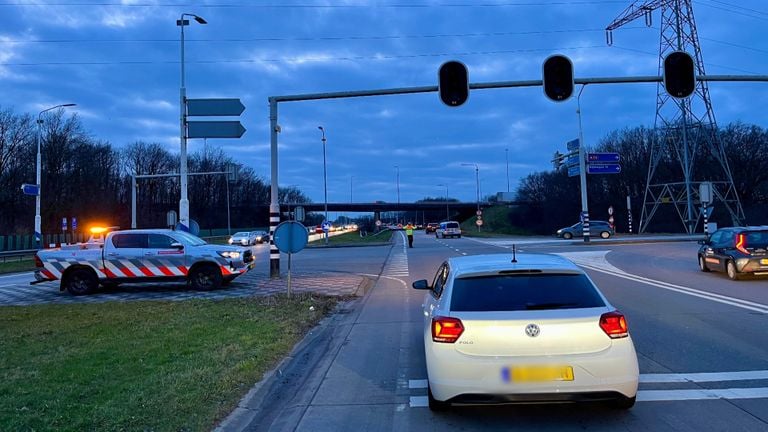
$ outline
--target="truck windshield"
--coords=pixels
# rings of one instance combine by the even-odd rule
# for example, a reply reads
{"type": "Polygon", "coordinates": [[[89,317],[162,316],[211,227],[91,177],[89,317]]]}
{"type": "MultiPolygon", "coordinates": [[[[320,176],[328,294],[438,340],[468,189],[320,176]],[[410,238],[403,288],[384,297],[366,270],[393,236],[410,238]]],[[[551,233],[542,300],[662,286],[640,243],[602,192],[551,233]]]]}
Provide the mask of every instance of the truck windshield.
{"type": "Polygon", "coordinates": [[[183,243],[183,244],[193,246],[198,246],[207,244],[205,241],[196,236],[186,232],[180,231],[175,231],[172,236],[183,243]]]}

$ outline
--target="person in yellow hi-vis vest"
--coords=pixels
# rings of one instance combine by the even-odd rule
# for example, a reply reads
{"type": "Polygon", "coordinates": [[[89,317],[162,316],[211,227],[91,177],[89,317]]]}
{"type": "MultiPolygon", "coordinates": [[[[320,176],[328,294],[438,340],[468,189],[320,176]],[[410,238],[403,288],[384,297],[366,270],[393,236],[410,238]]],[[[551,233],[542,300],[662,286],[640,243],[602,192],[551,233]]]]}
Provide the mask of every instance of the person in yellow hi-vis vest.
{"type": "Polygon", "coordinates": [[[405,228],[406,234],[408,239],[409,247],[409,248],[413,248],[413,232],[414,228],[411,222],[408,222],[408,223],[405,228]]]}

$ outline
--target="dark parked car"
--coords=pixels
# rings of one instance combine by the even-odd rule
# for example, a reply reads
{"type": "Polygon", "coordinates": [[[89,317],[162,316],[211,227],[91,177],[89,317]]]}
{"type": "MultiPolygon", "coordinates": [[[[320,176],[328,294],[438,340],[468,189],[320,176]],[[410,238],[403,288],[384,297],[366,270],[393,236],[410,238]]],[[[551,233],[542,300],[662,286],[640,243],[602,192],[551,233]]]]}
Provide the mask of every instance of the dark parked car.
{"type": "Polygon", "coordinates": [[[435,233],[436,229],[440,226],[439,225],[438,223],[427,223],[425,230],[425,231],[427,234],[431,233],[435,233]]]}
{"type": "MultiPolygon", "coordinates": [[[[595,220],[597,221],[590,221],[589,232],[590,230],[590,236],[599,236],[604,239],[609,238],[615,234],[614,230],[608,222],[595,220]]],[[[581,222],[580,222],[568,227],[560,229],[556,232],[557,237],[561,237],[565,239],[570,239],[574,237],[583,237],[583,227],[581,222]]]]}
{"type": "Polygon", "coordinates": [[[731,227],[718,230],[707,240],[700,241],[701,246],[698,252],[698,260],[700,271],[707,272],[713,270],[726,272],[730,279],[736,280],[747,274],[758,275],[768,275],[768,226],[759,226],[755,227],[731,227]]]}

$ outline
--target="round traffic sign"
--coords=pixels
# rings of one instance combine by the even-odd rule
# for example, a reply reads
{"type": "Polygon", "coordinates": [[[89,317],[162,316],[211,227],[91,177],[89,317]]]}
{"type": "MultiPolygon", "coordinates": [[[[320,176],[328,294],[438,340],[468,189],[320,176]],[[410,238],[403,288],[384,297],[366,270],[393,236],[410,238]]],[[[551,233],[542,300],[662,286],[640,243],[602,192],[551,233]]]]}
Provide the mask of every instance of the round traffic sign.
{"type": "Polygon", "coordinates": [[[331,227],[331,223],[328,221],[324,221],[321,226],[323,231],[326,232],[328,232],[329,231],[331,227]]]}
{"type": "Polygon", "coordinates": [[[611,222],[611,225],[614,221],[614,217],[613,216],[609,216],[608,220],[610,224],[611,222]]]}
{"type": "Polygon", "coordinates": [[[476,225],[478,226],[482,226],[483,224],[483,220],[481,219],[477,219],[476,221],[476,225]]]}
{"type": "Polygon", "coordinates": [[[381,220],[376,220],[375,224],[377,225],[375,226],[381,226],[382,224],[381,220]]]}
{"type": "Polygon", "coordinates": [[[613,216],[614,210],[612,206],[609,206],[608,210],[608,214],[613,216]]]}
{"type": "Polygon", "coordinates": [[[478,209],[476,212],[477,217],[478,216],[481,216],[482,215],[482,211],[478,209]]]}
{"type": "Polygon", "coordinates": [[[284,221],[277,226],[274,233],[274,243],[280,252],[287,253],[294,253],[298,252],[304,248],[308,241],[308,233],[306,227],[298,221],[284,221]]]}

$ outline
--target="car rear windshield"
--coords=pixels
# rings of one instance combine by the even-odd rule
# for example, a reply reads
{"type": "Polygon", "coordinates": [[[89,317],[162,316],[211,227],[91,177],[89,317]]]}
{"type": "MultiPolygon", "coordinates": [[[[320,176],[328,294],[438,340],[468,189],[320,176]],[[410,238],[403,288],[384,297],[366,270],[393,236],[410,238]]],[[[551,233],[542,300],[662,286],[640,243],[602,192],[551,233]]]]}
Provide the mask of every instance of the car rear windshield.
{"type": "Polygon", "coordinates": [[[448,223],[446,224],[446,228],[459,228],[459,224],[454,222],[455,223],[448,223]]]}
{"type": "Polygon", "coordinates": [[[751,248],[764,248],[768,247],[768,231],[747,231],[742,233],[745,237],[746,247],[751,248]]]}
{"type": "Polygon", "coordinates": [[[586,276],[582,274],[562,274],[542,273],[540,274],[496,275],[465,278],[459,278],[454,281],[451,302],[451,310],[466,312],[544,310],[602,307],[606,304],[586,276]]]}

